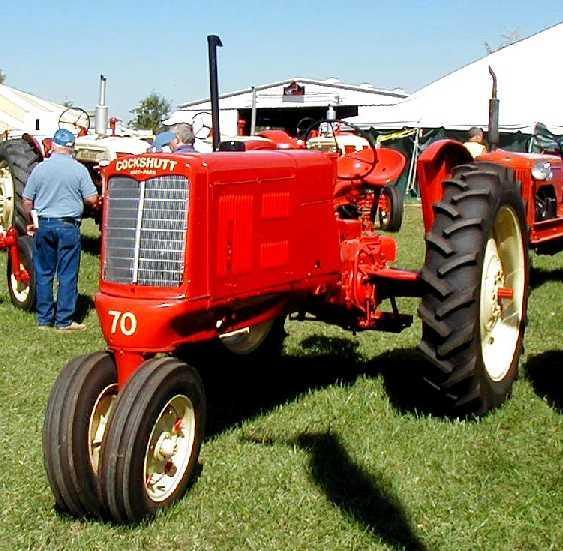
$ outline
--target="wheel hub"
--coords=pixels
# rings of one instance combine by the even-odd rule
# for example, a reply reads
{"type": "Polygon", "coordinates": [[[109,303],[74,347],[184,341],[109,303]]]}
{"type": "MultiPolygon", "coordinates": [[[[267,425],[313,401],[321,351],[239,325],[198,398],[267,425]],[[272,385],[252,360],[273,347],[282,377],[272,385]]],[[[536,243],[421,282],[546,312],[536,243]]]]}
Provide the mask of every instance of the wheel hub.
{"type": "Polygon", "coordinates": [[[145,456],[144,477],[146,491],[149,498],[156,502],[164,501],[174,492],[179,485],[187,469],[195,438],[195,416],[193,404],[186,395],[176,395],[167,402],[157,418],[150,435],[145,456]]]}
{"type": "Polygon", "coordinates": [[[157,443],[153,454],[154,458],[160,461],[165,461],[172,457],[176,451],[177,447],[177,437],[174,436],[167,432],[161,434],[157,443]]]}
{"type": "MultiPolygon", "coordinates": [[[[498,252],[494,252],[488,257],[489,262],[484,268],[485,277],[484,278],[484,295],[487,300],[484,305],[484,327],[486,331],[490,332],[496,324],[501,318],[502,314],[502,308],[499,299],[499,289],[503,287],[504,283],[504,275],[501,262],[498,256],[498,252]]],[[[496,247],[494,240],[491,240],[487,247],[492,247],[496,251],[496,247]]]]}

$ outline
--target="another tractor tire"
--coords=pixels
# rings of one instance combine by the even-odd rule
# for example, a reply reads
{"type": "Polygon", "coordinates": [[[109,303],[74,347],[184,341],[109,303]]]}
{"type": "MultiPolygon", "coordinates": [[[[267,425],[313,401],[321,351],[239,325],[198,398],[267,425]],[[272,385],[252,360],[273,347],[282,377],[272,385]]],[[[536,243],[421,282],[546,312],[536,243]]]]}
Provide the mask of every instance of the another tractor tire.
{"type": "Polygon", "coordinates": [[[210,342],[206,342],[188,346],[180,355],[189,362],[197,366],[209,365],[210,361],[218,365],[226,363],[232,367],[235,363],[246,369],[252,365],[262,365],[277,361],[281,356],[283,348],[283,343],[287,334],[284,327],[285,323],[285,315],[244,330],[225,335],[210,342]]]}
{"type": "Polygon", "coordinates": [[[285,315],[273,320],[248,328],[248,332],[244,332],[236,333],[231,336],[224,336],[220,338],[219,344],[231,354],[235,356],[242,356],[247,359],[251,358],[256,359],[275,359],[281,355],[284,340],[286,335],[284,327],[285,315]]]}
{"type": "Polygon", "coordinates": [[[117,522],[136,522],[153,515],[157,510],[168,507],[181,498],[187,490],[198,460],[200,447],[203,439],[206,414],[206,400],[203,385],[196,370],[173,357],[164,357],[146,361],[135,373],[120,394],[115,406],[107,435],[103,445],[100,478],[103,498],[111,517],[117,522]]]}
{"type": "Polygon", "coordinates": [[[389,185],[382,188],[381,193],[383,197],[385,206],[378,208],[378,214],[380,229],[391,232],[396,232],[400,230],[402,224],[404,204],[403,197],[399,189],[394,185],[389,185]]]}
{"type": "Polygon", "coordinates": [[[502,404],[509,395],[517,374],[525,328],[528,294],[528,256],[525,217],[519,186],[512,171],[490,163],[476,163],[456,167],[451,178],[445,182],[443,199],[434,206],[435,222],[426,239],[426,258],[421,277],[425,286],[419,311],[423,326],[422,340],[419,347],[429,363],[425,379],[445,397],[449,412],[459,416],[481,416],[502,404]]]}
{"type": "Polygon", "coordinates": [[[31,278],[29,283],[25,284],[17,281],[12,272],[12,264],[11,257],[8,253],[7,264],[7,276],[8,288],[10,299],[13,305],[22,310],[30,312],[35,310],[36,302],[36,298],[35,279],[33,263],[33,241],[31,237],[27,236],[22,236],[18,238],[18,244],[20,259],[20,264],[29,274],[31,278]]]}
{"type": "Polygon", "coordinates": [[[52,389],[47,407],[43,429],[43,447],[44,463],[50,485],[54,494],[57,507],[60,511],[77,517],[103,517],[104,512],[98,482],[99,456],[110,413],[117,395],[117,379],[115,363],[111,354],[104,352],[96,352],[75,359],[68,363],[59,375],[52,389]]]}
{"type": "Polygon", "coordinates": [[[40,153],[29,143],[23,139],[12,139],[0,143],[0,222],[6,230],[12,224],[22,236],[26,234],[27,221],[23,211],[22,198],[25,185],[32,170],[42,159],[40,153]]]}

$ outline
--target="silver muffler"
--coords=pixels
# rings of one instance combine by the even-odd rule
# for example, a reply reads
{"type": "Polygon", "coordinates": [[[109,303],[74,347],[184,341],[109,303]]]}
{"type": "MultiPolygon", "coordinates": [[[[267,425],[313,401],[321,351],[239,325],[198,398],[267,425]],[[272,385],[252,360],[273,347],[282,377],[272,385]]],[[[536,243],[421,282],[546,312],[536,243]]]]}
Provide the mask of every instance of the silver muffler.
{"type": "Polygon", "coordinates": [[[96,105],[95,120],[95,131],[98,136],[107,136],[108,120],[108,107],[106,104],[106,77],[102,74],[100,77],[99,100],[97,107],[96,105]]]}

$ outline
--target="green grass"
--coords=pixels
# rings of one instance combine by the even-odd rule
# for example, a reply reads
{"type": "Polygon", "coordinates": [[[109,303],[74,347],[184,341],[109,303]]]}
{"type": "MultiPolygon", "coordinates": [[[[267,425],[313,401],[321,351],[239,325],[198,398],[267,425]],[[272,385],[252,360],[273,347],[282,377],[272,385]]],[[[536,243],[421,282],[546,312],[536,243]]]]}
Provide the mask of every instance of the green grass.
{"type": "MultiPolygon", "coordinates": [[[[420,337],[420,321],[399,335],[364,333],[355,338],[345,331],[319,323],[290,322],[282,366],[236,372],[215,366],[208,387],[211,408],[209,430],[200,458],[202,469],[191,491],[178,505],[158,516],[153,522],[130,528],[63,518],[56,514],[42,463],[41,428],[47,396],[59,369],[74,356],[104,347],[94,310],[86,312],[87,332],[70,336],[36,330],[33,317],[11,308],[5,286],[0,287],[1,360],[0,371],[0,549],[416,549],[555,549],[563,546],[563,481],[561,473],[563,425],[563,253],[553,257],[534,257],[534,286],[530,301],[526,351],[512,400],[480,422],[450,421],[431,415],[431,405],[414,377],[419,360],[413,351],[420,337]]],[[[424,252],[419,208],[407,206],[407,222],[400,235],[400,266],[418,267],[424,252]]],[[[80,290],[87,297],[97,288],[98,257],[87,251],[83,255],[80,290]]],[[[413,314],[418,301],[406,298],[400,304],[413,314]]],[[[0,270],[5,270],[5,255],[0,256],[0,270]]],[[[86,232],[93,238],[96,230],[87,225],[86,232]]]]}

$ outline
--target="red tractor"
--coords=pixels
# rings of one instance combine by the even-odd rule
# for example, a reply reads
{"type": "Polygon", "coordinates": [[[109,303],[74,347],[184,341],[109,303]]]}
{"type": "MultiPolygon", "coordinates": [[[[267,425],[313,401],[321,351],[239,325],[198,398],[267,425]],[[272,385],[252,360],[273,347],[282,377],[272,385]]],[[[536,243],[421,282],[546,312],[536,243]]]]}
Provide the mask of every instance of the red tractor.
{"type": "Polygon", "coordinates": [[[520,181],[525,177],[515,154],[493,152],[487,160],[475,162],[460,143],[442,140],[424,153],[420,162],[420,184],[426,240],[426,259],[419,272],[395,268],[397,248],[394,238],[374,232],[360,211],[357,217],[347,216],[341,198],[363,184],[364,171],[371,168],[372,187],[377,187],[377,151],[371,151],[371,160],[276,146],[273,140],[266,149],[263,140],[219,144],[216,53],[219,37],[209,37],[214,153],[185,155],[147,154],[114,160],[105,173],[100,289],[96,296],[96,307],[108,349],[72,359],[58,377],[48,402],[43,433],[43,450],[48,477],[58,508],[74,516],[94,516],[132,523],[174,503],[185,493],[196,467],[205,429],[206,399],[203,381],[189,359],[197,350],[202,365],[213,363],[214,354],[267,365],[280,350],[288,313],[311,317],[354,331],[376,330],[398,332],[410,324],[413,316],[399,312],[396,297],[419,297],[423,331],[420,349],[429,362],[423,377],[439,391],[455,415],[482,415],[500,405],[510,394],[522,350],[528,298],[528,236],[526,218],[534,207],[522,202],[520,181]]]}

